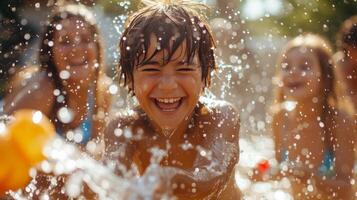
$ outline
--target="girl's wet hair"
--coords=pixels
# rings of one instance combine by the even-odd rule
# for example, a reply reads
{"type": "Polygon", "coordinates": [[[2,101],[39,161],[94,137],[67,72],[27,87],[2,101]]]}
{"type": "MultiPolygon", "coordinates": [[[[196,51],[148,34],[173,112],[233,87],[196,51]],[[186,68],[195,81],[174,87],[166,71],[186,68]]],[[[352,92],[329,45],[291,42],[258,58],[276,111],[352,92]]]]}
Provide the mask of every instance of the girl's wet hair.
{"type": "MultiPolygon", "coordinates": [[[[59,73],[54,62],[53,48],[55,48],[54,42],[55,32],[57,31],[56,27],[62,20],[71,19],[80,19],[89,25],[91,33],[94,35],[94,39],[97,46],[98,52],[98,59],[99,67],[96,68],[96,72],[95,76],[98,78],[102,71],[101,67],[105,66],[104,65],[103,52],[102,43],[99,37],[99,32],[96,23],[95,19],[91,11],[90,11],[84,6],[80,4],[69,4],[58,7],[53,13],[49,19],[46,26],[41,43],[41,48],[39,54],[39,60],[41,69],[45,70],[50,78],[54,81],[55,88],[61,91],[61,94],[65,96],[64,102],[58,103],[56,100],[56,105],[54,109],[58,109],[59,106],[65,104],[66,100],[66,96],[63,92],[62,80],[59,76],[59,73]]],[[[96,79],[95,85],[98,84],[96,79]]]]}
{"type": "Polygon", "coordinates": [[[336,42],[337,47],[339,50],[343,50],[346,46],[357,48],[357,16],[354,16],[344,21],[337,35],[336,42]]]}
{"type": "Polygon", "coordinates": [[[166,64],[171,60],[174,53],[185,41],[186,45],[186,49],[182,50],[186,55],[186,62],[190,64],[197,53],[200,62],[200,66],[202,70],[202,79],[207,87],[210,83],[210,72],[216,69],[214,54],[215,43],[208,24],[202,19],[197,11],[191,7],[197,6],[197,4],[173,3],[158,3],[154,4],[149,4],[132,15],[127,21],[125,30],[121,38],[119,46],[120,50],[120,61],[119,61],[121,72],[120,77],[125,85],[133,84],[133,72],[134,68],[139,66],[153,58],[158,53],[164,50],[167,52],[162,64],[166,64]],[[147,53],[150,46],[150,37],[156,36],[158,46],[154,52],[150,55],[147,53]]]}
{"type": "MultiPolygon", "coordinates": [[[[307,33],[299,36],[289,41],[283,49],[278,59],[277,66],[277,77],[281,71],[281,65],[283,61],[285,55],[290,51],[294,49],[301,49],[303,48],[313,53],[318,59],[321,72],[323,89],[323,93],[325,98],[326,104],[332,104],[336,103],[336,98],[335,85],[334,83],[335,79],[334,70],[334,66],[332,58],[332,49],[330,43],[325,39],[320,36],[315,34],[307,33]]],[[[276,86],[275,97],[275,103],[279,104],[285,100],[285,98],[281,87],[276,86]]]]}

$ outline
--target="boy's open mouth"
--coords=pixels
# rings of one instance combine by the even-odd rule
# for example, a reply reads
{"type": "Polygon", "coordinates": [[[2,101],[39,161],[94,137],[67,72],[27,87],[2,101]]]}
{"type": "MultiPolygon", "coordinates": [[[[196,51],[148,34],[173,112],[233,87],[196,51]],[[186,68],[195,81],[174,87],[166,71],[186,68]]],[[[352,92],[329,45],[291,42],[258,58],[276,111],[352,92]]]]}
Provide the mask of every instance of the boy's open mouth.
{"type": "Polygon", "coordinates": [[[183,97],[176,97],[174,98],[154,98],[154,101],[157,107],[161,110],[165,112],[171,112],[177,110],[181,104],[183,99],[183,97]]]}

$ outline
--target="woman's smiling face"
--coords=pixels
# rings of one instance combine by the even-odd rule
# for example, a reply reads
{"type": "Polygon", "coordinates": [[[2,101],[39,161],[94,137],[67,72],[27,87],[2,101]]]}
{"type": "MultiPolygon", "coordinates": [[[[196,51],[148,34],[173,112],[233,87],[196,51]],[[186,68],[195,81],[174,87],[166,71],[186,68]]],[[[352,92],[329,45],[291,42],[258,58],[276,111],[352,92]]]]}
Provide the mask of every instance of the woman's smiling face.
{"type": "Polygon", "coordinates": [[[54,62],[57,70],[60,75],[64,72],[68,72],[65,78],[70,82],[76,82],[81,81],[86,82],[90,82],[94,79],[95,73],[95,68],[98,67],[98,59],[99,51],[97,47],[96,41],[95,34],[93,34],[91,28],[89,24],[78,17],[71,17],[61,21],[56,26],[56,30],[54,36],[53,46],[54,62]]]}
{"type": "MultiPolygon", "coordinates": [[[[187,62],[186,47],[186,42],[184,41],[173,54],[170,60],[166,63],[163,62],[168,54],[167,50],[162,50],[159,52],[149,60],[140,65],[135,67],[133,74],[132,88],[142,108],[156,127],[162,130],[173,131],[186,123],[182,123],[189,118],[193,111],[198,101],[200,95],[204,86],[202,79],[201,68],[197,53],[192,60],[192,62],[187,62]]],[[[151,56],[159,44],[158,44],[156,36],[152,36],[150,40],[150,46],[147,55],[151,56]]]]}

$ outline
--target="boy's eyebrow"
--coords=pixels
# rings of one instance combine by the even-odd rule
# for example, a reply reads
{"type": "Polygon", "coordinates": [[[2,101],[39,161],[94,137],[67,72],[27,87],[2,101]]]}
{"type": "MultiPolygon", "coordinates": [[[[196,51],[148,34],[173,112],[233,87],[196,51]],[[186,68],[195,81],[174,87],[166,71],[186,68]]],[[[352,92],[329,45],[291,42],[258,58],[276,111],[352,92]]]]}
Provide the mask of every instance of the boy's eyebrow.
{"type": "Polygon", "coordinates": [[[188,61],[190,60],[181,60],[183,61],[178,61],[177,64],[183,64],[192,65],[197,64],[194,60],[188,61]]]}

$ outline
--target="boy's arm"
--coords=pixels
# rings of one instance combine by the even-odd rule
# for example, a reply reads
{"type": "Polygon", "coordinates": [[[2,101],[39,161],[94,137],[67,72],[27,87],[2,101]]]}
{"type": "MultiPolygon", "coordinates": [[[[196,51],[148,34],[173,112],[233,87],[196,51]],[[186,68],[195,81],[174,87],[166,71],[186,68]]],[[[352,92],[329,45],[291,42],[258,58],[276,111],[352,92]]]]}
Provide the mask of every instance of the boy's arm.
{"type": "Polygon", "coordinates": [[[237,112],[230,106],[226,106],[213,116],[215,122],[211,128],[206,130],[207,138],[206,143],[202,145],[202,150],[198,149],[198,156],[192,169],[190,170],[176,169],[178,168],[171,169],[175,175],[171,181],[174,191],[174,195],[183,199],[197,199],[219,195],[220,192],[223,191],[234,172],[234,168],[239,159],[239,118],[237,112]]]}

